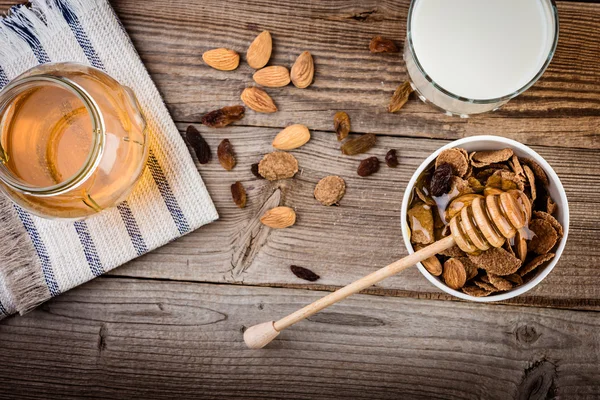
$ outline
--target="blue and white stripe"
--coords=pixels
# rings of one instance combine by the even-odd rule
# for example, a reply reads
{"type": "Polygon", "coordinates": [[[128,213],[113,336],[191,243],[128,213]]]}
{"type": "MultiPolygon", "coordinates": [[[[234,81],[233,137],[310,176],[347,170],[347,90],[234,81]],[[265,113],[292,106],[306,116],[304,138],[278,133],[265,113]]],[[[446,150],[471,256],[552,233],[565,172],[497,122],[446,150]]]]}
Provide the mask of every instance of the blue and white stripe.
{"type": "Polygon", "coordinates": [[[32,219],[31,215],[18,206],[15,206],[18,215],[29,235],[31,239],[40,261],[43,275],[51,295],[55,296],[61,293],[58,283],[56,279],[50,258],[45,244],[32,219]]]}
{"type": "Polygon", "coordinates": [[[87,224],[83,221],[78,221],[73,224],[78,235],[83,248],[84,253],[91,270],[94,276],[98,276],[106,272],[103,270],[102,263],[98,255],[94,241],[91,236],[87,224]]]}
{"type": "Polygon", "coordinates": [[[147,246],[143,237],[141,233],[137,222],[127,201],[125,201],[120,204],[117,207],[130,237],[133,245],[138,256],[145,254],[148,250],[147,246]]]}

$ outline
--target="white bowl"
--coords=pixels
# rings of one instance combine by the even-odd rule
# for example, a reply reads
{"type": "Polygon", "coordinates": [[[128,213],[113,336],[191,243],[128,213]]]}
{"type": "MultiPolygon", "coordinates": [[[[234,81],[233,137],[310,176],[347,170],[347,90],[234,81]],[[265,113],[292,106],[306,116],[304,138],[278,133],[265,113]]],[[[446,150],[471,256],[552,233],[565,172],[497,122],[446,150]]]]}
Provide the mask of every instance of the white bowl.
{"type": "Polygon", "coordinates": [[[558,206],[556,217],[563,227],[564,235],[556,248],[555,256],[549,264],[539,270],[534,278],[528,282],[512,290],[495,294],[485,297],[476,297],[468,295],[460,291],[454,290],[445,285],[441,279],[430,274],[421,263],[417,264],[418,269],[430,282],[443,291],[459,298],[479,302],[487,302],[507,300],[522,294],[530,290],[543,280],[555,266],[560,258],[567,240],[569,228],[569,211],[567,198],[563,186],[554,170],[539,154],[528,147],[516,141],[498,136],[481,135],[469,137],[452,142],[442,147],[428,157],[415,172],[409,182],[404,194],[401,211],[401,219],[403,238],[409,254],[415,253],[410,238],[407,220],[408,207],[412,191],[419,176],[433,162],[440,152],[448,148],[459,147],[463,148],[469,152],[473,151],[494,150],[506,148],[511,148],[517,156],[532,159],[543,168],[547,175],[549,180],[548,192],[558,206]]]}

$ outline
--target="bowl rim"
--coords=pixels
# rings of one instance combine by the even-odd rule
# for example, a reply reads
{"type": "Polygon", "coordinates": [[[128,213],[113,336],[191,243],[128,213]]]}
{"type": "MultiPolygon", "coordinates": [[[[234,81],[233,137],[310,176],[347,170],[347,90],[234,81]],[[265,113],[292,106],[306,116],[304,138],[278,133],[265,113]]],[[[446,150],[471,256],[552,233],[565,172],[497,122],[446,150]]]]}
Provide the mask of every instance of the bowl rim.
{"type": "Polygon", "coordinates": [[[539,284],[553,269],[562,255],[568,238],[570,219],[568,201],[564,188],[557,174],[546,160],[535,151],[529,147],[512,139],[493,135],[476,135],[453,141],[439,148],[424,160],[415,171],[408,183],[404,192],[401,209],[401,227],[404,243],[409,255],[415,252],[408,234],[408,225],[406,217],[410,195],[419,176],[435,159],[441,151],[477,141],[490,141],[499,143],[524,152],[543,168],[548,176],[551,185],[556,185],[560,198],[555,200],[563,212],[564,222],[563,226],[564,234],[555,252],[553,260],[530,281],[512,290],[484,297],[475,297],[450,288],[428,272],[421,263],[417,263],[418,269],[426,279],[439,289],[460,299],[478,302],[491,302],[508,300],[527,292],[539,284]]]}

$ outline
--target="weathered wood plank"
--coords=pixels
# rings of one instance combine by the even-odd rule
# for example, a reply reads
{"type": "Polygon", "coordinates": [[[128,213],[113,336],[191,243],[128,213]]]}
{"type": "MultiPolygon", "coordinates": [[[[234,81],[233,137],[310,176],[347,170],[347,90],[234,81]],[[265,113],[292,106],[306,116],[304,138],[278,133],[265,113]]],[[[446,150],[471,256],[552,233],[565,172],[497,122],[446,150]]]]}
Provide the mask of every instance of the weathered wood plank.
{"type": "Polygon", "coordinates": [[[259,351],[246,349],[242,341],[242,327],[285,314],[319,297],[322,293],[297,290],[101,278],[58,297],[25,317],[11,318],[0,323],[0,384],[8,390],[0,392],[0,398],[179,398],[348,398],[390,398],[491,399],[556,397],[572,399],[594,398],[600,395],[600,322],[596,313],[364,296],[356,296],[283,332],[269,347],[259,351]]]}
{"type": "Polygon", "coordinates": [[[252,71],[244,62],[236,72],[216,72],[201,62],[201,53],[208,49],[222,46],[232,48],[243,55],[254,36],[263,29],[271,30],[274,38],[274,51],[271,63],[290,66],[301,51],[310,50],[315,57],[316,75],[314,84],[308,91],[290,87],[269,90],[281,110],[275,115],[262,115],[250,111],[244,121],[245,125],[281,127],[292,121],[305,121],[316,129],[331,130],[330,112],[335,108],[354,112],[354,130],[404,136],[415,136],[452,139],[475,134],[499,134],[517,139],[525,143],[556,146],[600,148],[597,134],[600,123],[600,66],[596,60],[600,50],[600,31],[596,28],[600,15],[600,5],[563,2],[558,4],[561,21],[560,43],[552,64],[538,84],[498,112],[474,117],[467,120],[447,117],[417,100],[409,102],[399,114],[391,115],[384,110],[396,86],[407,78],[400,55],[369,54],[367,47],[370,37],[379,34],[404,42],[408,0],[367,1],[287,2],[268,0],[248,2],[243,0],[217,1],[170,1],[167,13],[162,2],[147,1],[142,14],[135,2],[121,0],[112,2],[177,121],[196,122],[204,112],[239,101],[239,95],[244,87],[252,84],[252,71]]]}
{"type": "MultiPolygon", "coordinates": [[[[400,206],[404,190],[410,177],[422,160],[446,142],[441,140],[413,139],[382,136],[370,154],[377,155],[381,161],[389,148],[399,149],[400,165],[396,170],[383,165],[378,173],[368,178],[360,178],[356,173],[358,161],[366,156],[342,157],[334,133],[313,131],[311,142],[292,153],[298,158],[301,170],[294,179],[272,183],[257,179],[250,173],[250,165],[272,149],[270,143],[278,130],[267,128],[231,127],[219,130],[212,130],[199,126],[214,151],[222,138],[230,138],[237,154],[238,164],[233,171],[227,172],[215,161],[198,167],[216,204],[221,217],[218,221],[111,272],[117,275],[203,281],[278,285],[302,285],[307,283],[295,277],[288,268],[293,264],[311,268],[322,277],[318,284],[333,286],[344,285],[405,255],[400,228],[400,206]],[[275,204],[270,197],[279,190],[281,203],[296,208],[298,223],[290,229],[265,231],[257,222],[258,210],[264,203],[275,204]],[[339,207],[323,207],[312,197],[314,186],[319,179],[330,174],[342,176],[347,181],[347,192],[339,207]],[[232,203],[229,185],[237,180],[242,181],[249,195],[248,207],[242,211],[232,203]]],[[[547,159],[561,177],[569,198],[571,214],[571,231],[567,247],[557,267],[544,282],[527,294],[512,301],[521,304],[600,309],[600,278],[597,273],[600,250],[595,244],[600,238],[600,232],[596,223],[600,215],[596,193],[600,192],[600,155],[599,151],[534,146],[535,150],[547,159]]],[[[379,294],[449,299],[423,278],[415,267],[381,283],[375,293],[379,294]]]]}

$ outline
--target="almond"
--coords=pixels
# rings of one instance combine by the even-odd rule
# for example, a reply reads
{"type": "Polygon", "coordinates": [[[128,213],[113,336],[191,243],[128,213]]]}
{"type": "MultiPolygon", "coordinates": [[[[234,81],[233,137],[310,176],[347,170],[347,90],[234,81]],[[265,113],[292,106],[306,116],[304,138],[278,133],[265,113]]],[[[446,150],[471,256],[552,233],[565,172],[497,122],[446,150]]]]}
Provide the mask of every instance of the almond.
{"type": "Polygon", "coordinates": [[[280,66],[270,66],[259,70],[254,73],[253,78],[256,83],[263,86],[268,87],[282,87],[288,85],[290,82],[290,74],[287,68],[280,66]]]}
{"type": "Polygon", "coordinates": [[[462,288],[465,284],[467,279],[467,275],[464,266],[461,261],[455,258],[450,258],[444,263],[443,267],[443,271],[442,275],[447,286],[453,289],[458,289],[462,288]]]}
{"type": "Polygon", "coordinates": [[[291,69],[291,79],[294,85],[299,88],[306,88],[312,83],[314,75],[314,64],[312,56],[310,52],[305,51],[299,55],[291,69]]]}
{"type": "Polygon", "coordinates": [[[268,62],[270,58],[272,50],[272,40],[271,35],[269,31],[264,31],[256,37],[249,47],[247,51],[246,58],[248,63],[252,68],[257,69],[263,68],[268,62]]]}
{"type": "Polygon", "coordinates": [[[287,127],[277,134],[277,135],[273,141],[272,146],[277,149],[282,150],[290,150],[295,149],[307,143],[310,139],[310,134],[309,130],[306,126],[299,124],[295,124],[287,127]]]}
{"type": "Polygon", "coordinates": [[[204,52],[202,56],[204,62],[213,68],[224,71],[229,71],[234,70],[238,67],[239,63],[240,57],[238,53],[232,50],[224,48],[219,48],[204,52]]]}
{"type": "Polygon", "coordinates": [[[266,113],[273,113],[277,111],[277,108],[270,96],[266,92],[261,89],[254,87],[244,89],[241,95],[241,99],[248,107],[257,112],[266,113]]]}
{"type": "Polygon", "coordinates": [[[290,207],[280,206],[266,211],[264,215],[260,219],[261,223],[269,227],[278,229],[279,228],[285,228],[294,225],[296,218],[296,214],[294,210],[290,207]]]}

